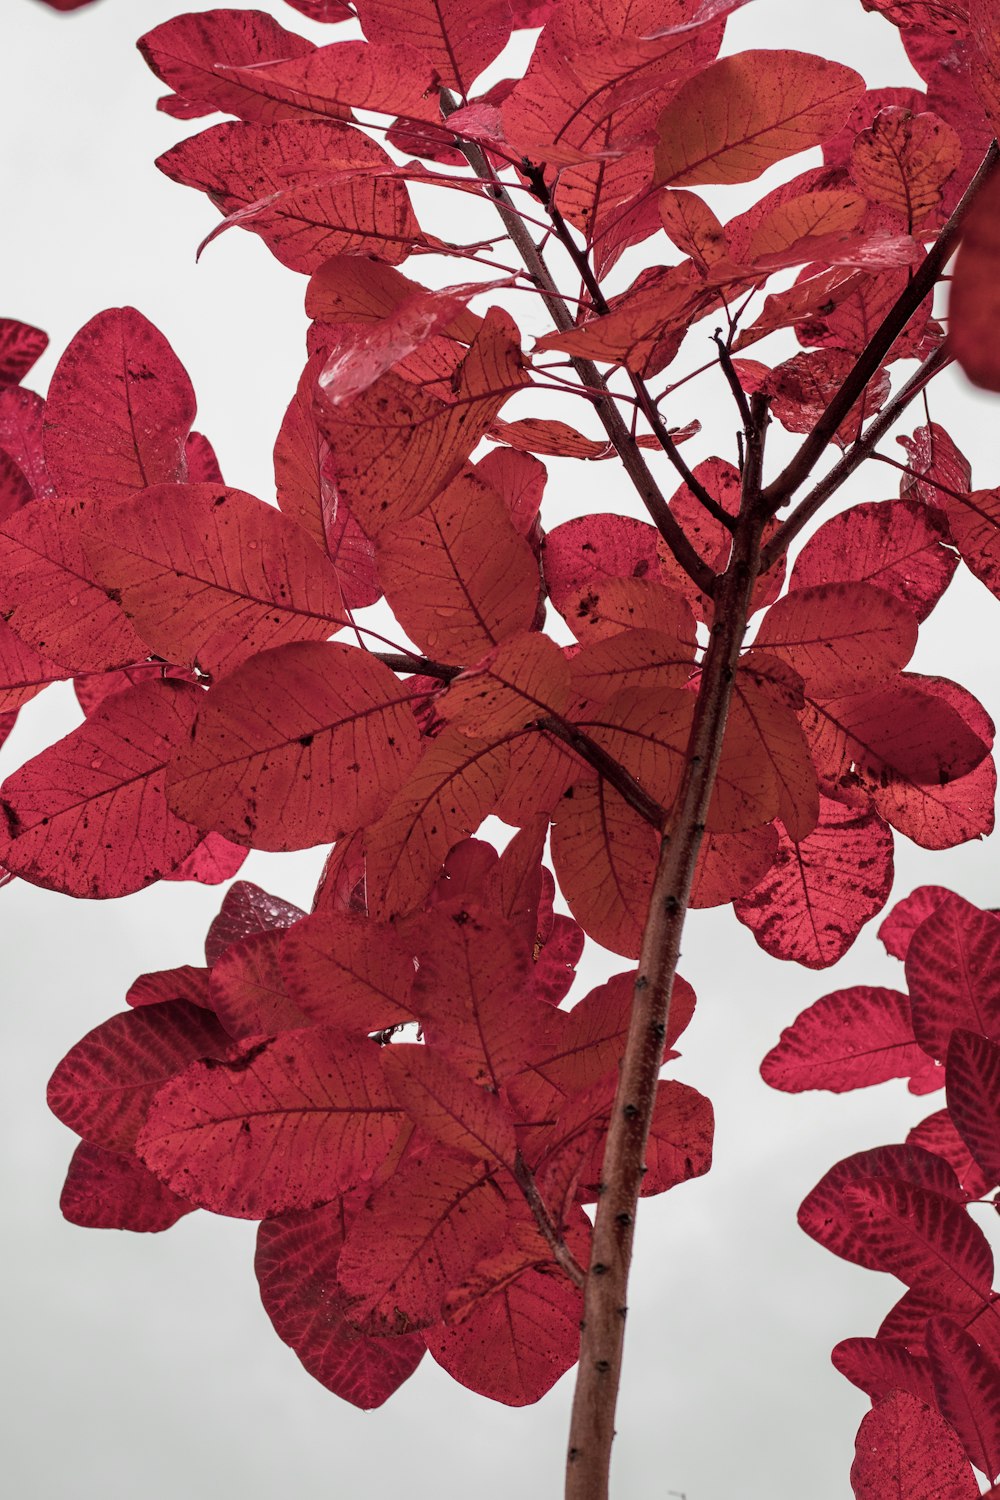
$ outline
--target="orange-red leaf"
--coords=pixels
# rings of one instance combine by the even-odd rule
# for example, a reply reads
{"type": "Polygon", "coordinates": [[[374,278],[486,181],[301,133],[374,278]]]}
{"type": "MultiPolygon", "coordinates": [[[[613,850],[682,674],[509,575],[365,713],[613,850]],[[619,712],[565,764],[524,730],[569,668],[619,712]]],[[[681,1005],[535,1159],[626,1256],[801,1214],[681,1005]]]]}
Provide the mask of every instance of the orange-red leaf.
{"type": "Polygon", "coordinates": [[[438,713],[472,737],[493,738],[516,732],[549,714],[562,715],[567,708],[570,700],[570,668],[560,648],[547,636],[533,633],[519,635],[497,647],[473,668],[461,674],[448,688],[437,703],[438,713]]]}
{"type": "Polygon", "coordinates": [[[509,766],[507,746],[471,740],[451,728],[429,743],[418,765],[365,836],[369,909],[380,920],[412,909],[426,893],[452,844],[475,830],[494,807],[505,782],[509,766]]]}
{"type": "Polygon", "coordinates": [[[109,898],[136,892],[178,866],[201,840],[201,829],[172,812],[165,798],[166,766],[173,752],[186,742],[203,694],[190,685],[174,681],[145,683],[109,698],[81,726],[25,764],[4,782],[1,808],[6,820],[6,833],[0,840],[0,858],[8,869],[34,883],[80,897],[109,898]]]}
{"type": "Polygon", "coordinates": [[[148,647],[159,656],[181,665],[197,665],[214,676],[223,675],[262,650],[296,640],[324,640],[343,623],[341,595],[334,567],[298,525],[243,491],[210,484],[154,486],[92,526],[85,536],[85,550],[97,581],[114,594],[148,647]]]}
{"type": "Polygon", "coordinates": [[[503,500],[468,469],[454,479],[419,515],[400,519],[380,532],[377,549],[379,576],[389,603],[409,637],[433,658],[462,665],[479,658],[506,637],[530,627],[535,617],[539,589],[538,568],[528,543],[517,533],[503,500]]]}
{"type": "Polygon", "coordinates": [[[404,782],[419,753],[419,731],[408,702],[408,691],[385,666],[357,649],[334,643],[301,642],[279,647],[252,658],[215,686],[204,700],[192,738],[175,755],[168,778],[171,805],[184,814],[238,842],[283,851],[332,841],[376,818],[404,782]]]}
{"type": "Polygon", "coordinates": [[[500,1245],[507,1222],[506,1203],[478,1161],[436,1148],[428,1154],[411,1156],[378,1188],[349,1228],[338,1267],[339,1282],[354,1300],[350,1315],[357,1327],[395,1336],[437,1322],[445,1296],[485,1253],[500,1245]]]}
{"type": "Polygon", "coordinates": [[[884,1397],[864,1419],[858,1433],[851,1478],[855,1500],[944,1500],[977,1500],[980,1489],[955,1433],[933,1408],[904,1391],[895,1391],[884,1397]]]}
{"type": "Polygon", "coordinates": [[[470,1154],[484,1161],[512,1166],[517,1155],[513,1121],[494,1093],[473,1083],[432,1047],[404,1044],[385,1048],[383,1059],[384,1070],[394,1096],[416,1125],[447,1147],[470,1154]]]}
{"type": "Polygon", "coordinates": [[[65,675],[119,667],[143,660],[149,651],[120,607],[97,583],[83,547],[83,531],[96,508],[90,499],[57,499],[27,505],[5,522],[0,538],[0,606],[15,631],[30,647],[68,670],[65,675]]]}
{"type": "Polygon", "coordinates": [[[50,476],[62,494],[107,501],[125,498],[152,484],[186,479],[185,443],[195,416],[195,398],[188,376],[164,336],[139,312],[129,306],[99,313],[74,337],[59,361],[50,385],[45,414],[45,456],[50,476]]]}
{"type": "Polygon", "coordinates": [[[419,1334],[388,1339],[367,1337],[348,1322],[349,1299],[337,1280],[337,1269],[347,1218],[345,1200],[339,1199],[314,1211],[283,1215],[263,1221],[258,1230],[255,1264],[263,1305],[279,1337],[293,1349],[307,1371],[332,1393],[365,1411],[380,1406],[416,1368],[426,1349],[419,1334]]]}
{"type": "Polygon", "coordinates": [[[364,133],[333,120],[279,120],[272,124],[221,123],[173,147],[156,160],[157,167],[176,182],[205,192],[228,220],[261,236],[278,260],[295,271],[312,272],[327,258],[338,253],[370,254],[394,264],[404,259],[421,236],[404,183],[389,176],[373,178],[373,174],[392,165],[382,148],[364,133]]]}
{"type": "Polygon", "coordinates": [[[814,969],[834,964],[853,943],[865,922],[882,908],[892,884],[892,833],[874,813],[861,813],[822,798],[818,827],[798,844],[781,829],[777,860],[758,887],[734,904],[735,915],[753,932],[758,943],[773,956],[794,960],[814,969]]]}
{"type": "Polygon", "coordinates": [[[370,1177],[388,1154],[399,1132],[402,1116],[383,1077],[377,1044],[332,1029],[314,1028],[283,1033],[282,1037],[257,1045],[231,1063],[196,1063],[160,1090],[154,1100],[136,1146],[141,1157],[167,1185],[198,1205],[239,1218],[260,1218],[290,1210],[316,1207],[370,1177]]]}
{"type": "Polygon", "coordinates": [[[422,512],[460,470],[510,394],[529,381],[522,362],[517,331],[509,316],[494,307],[487,315],[454,380],[454,400],[446,401],[389,372],[352,401],[336,408],[320,402],[319,419],[334,449],[333,465],[338,488],[366,532],[373,536],[422,512]]]}
{"type": "Polygon", "coordinates": [[[914,113],[896,105],[879,110],[870,128],[856,135],[851,151],[850,169],[853,180],[871,202],[883,205],[900,213],[909,229],[921,222],[941,200],[943,185],[962,162],[962,145],[959,134],[934,113],[914,113]]]}
{"type": "Polygon", "coordinates": [[[659,142],[655,154],[656,181],[676,186],[751,181],[774,163],[823,142],[838,129],[865,88],[862,79],[854,70],[818,57],[791,51],[748,51],[718,61],[683,84],[658,120],[659,142]]]}

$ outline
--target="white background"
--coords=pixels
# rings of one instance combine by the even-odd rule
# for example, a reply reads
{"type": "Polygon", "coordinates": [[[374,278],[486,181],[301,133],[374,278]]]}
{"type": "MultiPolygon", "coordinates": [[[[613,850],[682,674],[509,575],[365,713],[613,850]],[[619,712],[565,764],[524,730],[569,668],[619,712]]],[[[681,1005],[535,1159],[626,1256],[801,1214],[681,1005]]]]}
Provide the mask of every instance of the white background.
{"type": "MultiPolygon", "coordinates": [[[[512,1412],[462,1390],[428,1360],[384,1409],[362,1415],[319,1388],[272,1332],[258,1300],[252,1270],[254,1226],[196,1213],[161,1237],[83,1231],[61,1221],[57,1196],[75,1139],[45,1111],[44,1084],[57,1061],[82,1034],[122,1006],[125,988],[140,971],[200,960],[202,934],[220,902],[219,890],[168,884],[121,901],[80,903],[17,882],[0,892],[5,982],[0,1024],[5,1322],[4,1473],[17,1500],[271,1500],[274,1496],[426,1500],[546,1500],[560,1493],[571,1376],[536,1407],[512,1412]]],[[[829,1366],[829,1348],[848,1334],[871,1333],[902,1287],[834,1259],[796,1229],[795,1208],[821,1174],[847,1152],[898,1139],[940,1101],[911,1099],[901,1083],[854,1095],[785,1097],[763,1087],[759,1059],[800,1009],[823,992],[855,982],[902,984],[901,967],[885,957],[870,927],[835,972],[819,975],[767,959],[728,911],[692,916],[681,966],[700,996],[676,1075],[707,1092],[717,1108],[716,1165],[708,1177],[642,1207],[615,1465],[617,1500],[652,1500],[682,1491],[691,1500],[839,1500],[846,1495],[854,1432],[868,1402],[829,1366]]],[[[4,0],[0,22],[0,196],[4,217],[1,312],[47,328],[53,347],[28,382],[43,391],[58,354],[81,324],[103,307],[133,303],[164,331],[189,369],[201,402],[198,425],[215,442],[228,482],[273,500],[270,448],[303,360],[302,278],[280,266],[253,235],[229,232],[195,266],[193,249],[217,218],[207,200],[162,178],[153,157],[198,127],[154,112],[159,87],[134,51],[134,38],[179,10],[178,0],[106,0],[77,14],[58,15],[31,0],[4,0]]],[[[725,49],[795,46],[850,62],[878,84],[914,82],[893,29],[852,0],[758,0],[731,19],[725,49]]],[[[997,713],[996,648],[1000,606],[964,569],[924,630],[915,667],[957,677],[997,713]]],[[[897,897],[923,881],[947,884],[986,906],[1000,903],[994,848],[984,843],[933,856],[897,841],[897,897]]],[[[997,482],[996,406],[952,375],[933,389],[932,408],[973,459],[978,486],[997,482]]],[[[550,525],[579,508],[629,508],[611,465],[550,464],[550,525]]],[[[28,707],[0,758],[7,771],[79,721],[70,692],[59,686],[28,707]]],[[[733,418],[719,384],[694,383],[667,410],[672,424],[699,415],[711,440],[687,449],[691,462],[715,450],[731,458],[733,418]]],[[[251,858],[242,873],[307,906],[322,852],[251,858]]],[[[885,498],[894,492],[892,471],[873,465],[850,498],[885,498]]],[[[278,0],[263,3],[286,26],[327,42],[337,33],[308,23],[278,0]]],[[[598,952],[587,960],[584,988],[623,963],[598,952]]],[[[464,199],[448,204],[453,236],[471,238],[464,199]]]]}

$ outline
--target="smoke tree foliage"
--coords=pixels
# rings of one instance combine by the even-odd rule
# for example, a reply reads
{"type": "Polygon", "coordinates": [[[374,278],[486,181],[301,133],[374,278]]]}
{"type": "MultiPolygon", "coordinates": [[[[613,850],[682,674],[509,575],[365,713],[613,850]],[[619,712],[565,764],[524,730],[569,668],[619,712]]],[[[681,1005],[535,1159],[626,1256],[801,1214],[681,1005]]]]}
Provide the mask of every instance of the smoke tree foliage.
{"type": "MultiPolygon", "coordinates": [[[[0,325],[0,703],[6,736],[23,706],[51,683],[73,680],[85,720],[3,782],[3,876],[87,900],[124,897],[163,879],[230,884],[205,938],[204,962],[140,974],[116,1013],[77,1043],[51,1075],[49,1106],[81,1139],[68,1169],[61,1210],[76,1225],[161,1232],[195,1209],[259,1221],[255,1270],[274,1331],[338,1399],[377,1408],[429,1357],[470,1390],[513,1407],[535,1402],[576,1364],[566,1497],[606,1496],[637,1203],[709,1171],[713,1108],[676,1063],[696,995],[676,969],[687,910],[728,905],[768,955],[816,970],[835,964],[889,899],[896,837],[935,851],[987,836],[994,823],[993,723],[962,683],[908,670],[921,627],[961,566],[1000,596],[1000,491],[977,486],[959,444],[933,415],[933,380],[955,360],[978,385],[1000,391],[1000,184],[993,123],[1000,111],[1000,16],[991,0],[862,0],[897,31],[923,87],[868,87],[857,69],[794,49],[726,50],[726,19],[748,0],[290,0],[329,40],[298,35],[292,15],[237,8],[178,15],[138,42],[184,135],[156,166],[212,203],[204,244],[233,229],[256,235],[304,288],[309,331],[300,381],[274,413],[276,502],[227,485],[172,338],[131,306],[99,310],[63,350],[44,400],[23,383],[47,339],[10,309],[0,325]],[[330,849],[309,912],[238,876],[248,850],[286,851],[330,849]],[[727,451],[704,452],[696,422],[673,426],[670,392],[693,378],[732,410],[727,451]],[[607,507],[549,520],[557,502],[547,460],[604,466],[607,507]],[[619,973],[566,1002],[587,940],[620,957],[619,973]],[[713,189],[754,183],[779,163],[786,178],[723,221],[713,189]],[[466,202],[494,226],[461,241],[433,216],[442,200],[458,224],[466,202]],[[840,488],[865,464],[877,498],[838,508],[840,488]],[[520,72],[476,84],[521,32],[520,72]],[[508,827],[496,846],[480,830],[489,817],[508,827]]],[[[990,1247],[973,1211],[1000,1187],[1000,917],[933,885],[894,905],[879,934],[905,968],[906,991],[855,984],[808,1006],[762,1063],[773,1088],[843,1091],[896,1078],[946,1099],[905,1140],[834,1164],[801,1205],[802,1229],[833,1252],[905,1284],[876,1336],[845,1338],[835,1366],[872,1398],[849,1479],[858,1500],[958,1500],[1000,1480],[1000,1320],[990,1247]]]]}

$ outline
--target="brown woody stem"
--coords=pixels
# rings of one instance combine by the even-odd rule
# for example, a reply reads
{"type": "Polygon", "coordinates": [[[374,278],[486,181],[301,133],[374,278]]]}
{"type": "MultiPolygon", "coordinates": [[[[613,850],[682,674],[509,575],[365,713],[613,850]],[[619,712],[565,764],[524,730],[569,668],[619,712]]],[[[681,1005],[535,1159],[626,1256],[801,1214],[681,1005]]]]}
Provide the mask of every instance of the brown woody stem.
{"type": "Polygon", "coordinates": [[[760,538],[767,515],[760,501],[760,478],[767,405],[755,395],[747,443],[742,504],[729,565],[719,581],[710,642],[705,659],[680,793],[663,837],[636,976],[631,1021],[608,1133],[585,1297],[580,1356],[567,1457],[566,1500],[606,1500],[627,1307],[626,1298],[635,1220],[685,915],[720,756],[739,653],[759,564],[760,538]]]}

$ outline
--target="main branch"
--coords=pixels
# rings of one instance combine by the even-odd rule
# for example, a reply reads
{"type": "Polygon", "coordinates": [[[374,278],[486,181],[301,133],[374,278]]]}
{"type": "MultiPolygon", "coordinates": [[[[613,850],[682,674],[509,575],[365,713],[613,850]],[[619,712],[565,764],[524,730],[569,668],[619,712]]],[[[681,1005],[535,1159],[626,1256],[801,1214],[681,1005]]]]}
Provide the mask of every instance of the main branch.
{"type": "Polygon", "coordinates": [[[627,1287],[636,1214],[685,916],[721,752],[739,653],[759,565],[760,539],[767,515],[759,493],[767,405],[755,395],[747,441],[742,502],[730,561],[716,591],[714,618],[688,745],[682,786],[661,846],[635,983],[631,1021],[608,1132],[585,1298],[580,1354],[567,1459],[566,1500],[606,1500],[627,1306],[627,1287]]]}

